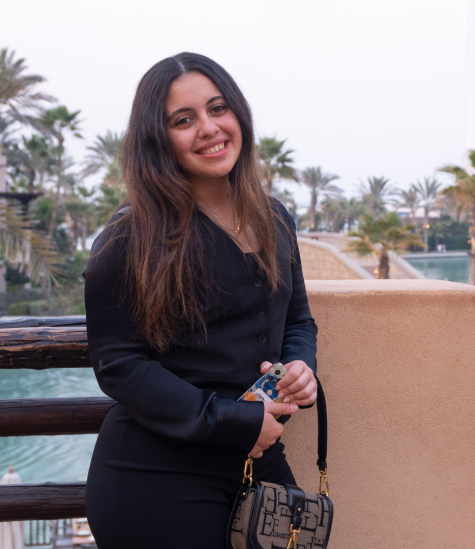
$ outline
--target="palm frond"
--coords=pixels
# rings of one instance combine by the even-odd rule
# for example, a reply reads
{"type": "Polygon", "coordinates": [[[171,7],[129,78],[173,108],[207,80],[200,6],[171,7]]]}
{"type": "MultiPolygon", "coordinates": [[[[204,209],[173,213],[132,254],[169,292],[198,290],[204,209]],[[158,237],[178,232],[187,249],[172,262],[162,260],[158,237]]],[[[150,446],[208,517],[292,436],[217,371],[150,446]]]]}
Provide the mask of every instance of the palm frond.
{"type": "Polygon", "coordinates": [[[50,243],[40,234],[32,229],[31,224],[24,217],[20,208],[0,202],[0,252],[8,263],[14,267],[24,271],[31,280],[38,283],[44,283],[50,275],[56,284],[56,278],[62,274],[62,270],[59,266],[59,260],[50,243]]]}

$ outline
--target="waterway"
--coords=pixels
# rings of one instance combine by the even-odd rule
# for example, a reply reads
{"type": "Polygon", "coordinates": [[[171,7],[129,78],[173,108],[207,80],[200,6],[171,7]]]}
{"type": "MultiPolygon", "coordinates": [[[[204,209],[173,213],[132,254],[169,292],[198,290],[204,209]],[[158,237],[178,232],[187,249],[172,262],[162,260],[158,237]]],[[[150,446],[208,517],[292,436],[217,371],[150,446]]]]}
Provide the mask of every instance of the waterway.
{"type": "Polygon", "coordinates": [[[429,279],[433,279],[446,280],[455,282],[468,283],[469,269],[469,256],[455,257],[445,256],[441,253],[439,256],[424,258],[411,257],[405,256],[405,258],[411,265],[417,269],[429,279]]]}
{"type": "MultiPolygon", "coordinates": [[[[14,466],[24,483],[81,481],[86,480],[88,468],[97,435],[62,435],[54,436],[0,437],[0,477],[10,464],[14,466]]],[[[100,389],[91,368],[78,368],[76,369],[52,369],[43,371],[21,370],[0,370],[0,399],[17,398],[39,398],[104,396],[100,389]]]]}

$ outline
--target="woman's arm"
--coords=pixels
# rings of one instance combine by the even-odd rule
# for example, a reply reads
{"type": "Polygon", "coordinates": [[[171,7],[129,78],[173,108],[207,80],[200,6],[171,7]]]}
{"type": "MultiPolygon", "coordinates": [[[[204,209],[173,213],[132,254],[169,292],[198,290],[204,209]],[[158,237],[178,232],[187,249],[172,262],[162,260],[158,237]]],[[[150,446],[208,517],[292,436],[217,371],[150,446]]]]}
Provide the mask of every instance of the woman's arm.
{"type": "MultiPolygon", "coordinates": [[[[122,287],[123,282],[125,246],[123,240],[117,240],[97,257],[91,259],[85,273],[85,293],[88,340],[92,364],[99,384],[104,393],[124,405],[132,417],[144,427],[162,436],[179,441],[194,442],[204,442],[214,445],[232,446],[247,453],[253,448],[259,436],[263,422],[264,408],[260,402],[237,402],[230,398],[218,398],[215,392],[196,388],[163,367],[159,361],[149,359],[150,346],[135,336],[135,326],[127,302],[126,293],[122,287]]],[[[109,237],[109,232],[107,228],[95,242],[90,257],[103,247],[109,237]]]]}

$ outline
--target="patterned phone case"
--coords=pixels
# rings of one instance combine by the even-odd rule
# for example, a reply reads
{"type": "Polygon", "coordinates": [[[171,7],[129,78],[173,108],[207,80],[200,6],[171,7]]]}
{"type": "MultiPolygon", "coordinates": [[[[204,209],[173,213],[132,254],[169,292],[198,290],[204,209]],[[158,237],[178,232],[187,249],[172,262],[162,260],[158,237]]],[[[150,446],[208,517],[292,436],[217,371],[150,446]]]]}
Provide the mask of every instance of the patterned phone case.
{"type": "Polygon", "coordinates": [[[275,363],[266,374],[265,374],[248,390],[237,400],[272,402],[283,402],[283,399],[278,397],[278,391],[274,388],[278,382],[287,372],[284,366],[280,363],[275,363]]]}

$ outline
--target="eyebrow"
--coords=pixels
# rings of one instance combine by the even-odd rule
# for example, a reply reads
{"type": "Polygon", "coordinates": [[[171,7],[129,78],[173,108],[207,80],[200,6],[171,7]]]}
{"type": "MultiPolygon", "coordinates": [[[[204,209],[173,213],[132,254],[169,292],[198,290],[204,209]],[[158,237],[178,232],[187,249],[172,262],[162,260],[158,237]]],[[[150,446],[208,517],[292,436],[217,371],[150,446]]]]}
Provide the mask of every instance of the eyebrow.
{"type": "MultiPolygon", "coordinates": [[[[186,112],[192,110],[194,110],[190,107],[184,107],[174,111],[168,118],[167,116],[166,122],[168,123],[173,116],[182,112],[186,112]]],[[[221,95],[216,95],[218,96],[214,96],[211,98],[206,102],[206,106],[218,99],[223,99],[224,101],[224,97],[221,95]]]]}

